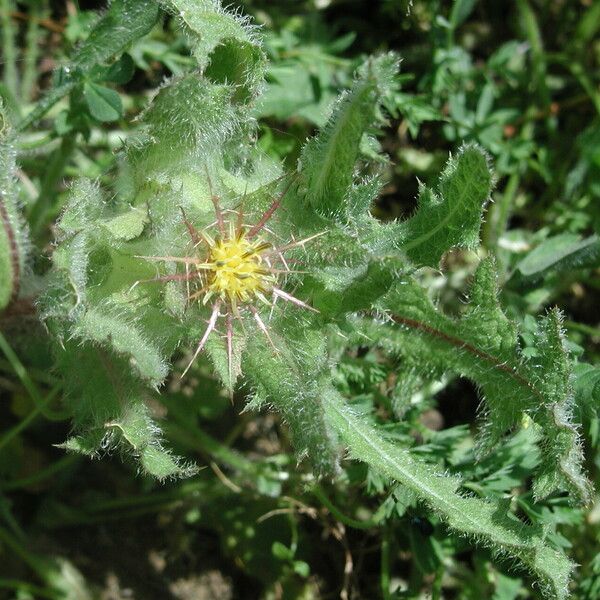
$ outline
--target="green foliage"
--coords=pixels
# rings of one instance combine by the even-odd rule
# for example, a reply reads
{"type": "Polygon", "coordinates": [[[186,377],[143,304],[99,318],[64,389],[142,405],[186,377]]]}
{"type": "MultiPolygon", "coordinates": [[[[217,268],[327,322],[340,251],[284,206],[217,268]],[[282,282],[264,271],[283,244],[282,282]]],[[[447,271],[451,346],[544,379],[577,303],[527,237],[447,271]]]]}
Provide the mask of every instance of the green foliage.
{"type": "Polygon", "coordinates": [[[115,56],[120,54],[133,42],[150,31],[158,19],[158,6],[150,0],[115,0],[71,58],[70,63],[62,68],[55,76],[55,85],[37,105],[35,109],[18,125],[18,130],[24,130],[38,120],[64,96],[69,93],[88,78],[94,80],[95,73],[102,74],[102,65],[115,56]]]}
{"type": "Polygon", "coordinates": [[[468,310],[458,321],[442,314],[433,305],[422,288],[413,280],[405,278],[397,282],[393,290],[380,301],[379,306],[397,326],[386,327],[369,323],[363,333],[380,344],[387,350],[403,356],[414,369],[429,377],[451,372],[469,377],[477,384],[485,400],[485,406],[479,444],[482,455],[496,448],[503,435],[525,422],[528,427],[531,421],[539,436],[543,459],[534,490],[540,499],[565,486],[584,503],[590,500],[589,484],[582,472],[582,455],[577,431],[570,421],[573,405],[569,360],[564,345],[561,328],[561,315],[554,310],[540,323],[533,350],[528,358],[523,356],[517,338],[517,328],[503,314],[496,296],[496,272],[492,261],[485,261],[479,266],[470,292],[471,302],[468,310]]]}
{"type": "Polygon", "coordinates": [[[391,90],[398,65],[397,59],[392,53],[367,61],[360,71],[357,79],[350,91],[340,98],[328,122],[320,134],[311,140],[304,149],[301,158],[301,164],[306,184],[305,196],[315,209],[324,213],[343,212],[353,180],[353,176],[363,137],[381,118],[379,106],[386,94],[391,90]]]}
{"type": "MultiPolygon", "coordinates": [[[[583,360],[599,334],[594,326],[575,323],[576,303],[564,299],[587,293],[599,255],[593,199],[598,195],[597,117],[573,143],[578,155],[558,170],[550,63],[534,9],[525,1],[516,3],[529,46],[512,39],[489,55],[461,40],[463,28],[486,12],[473,0],[456,1],[445,14],[437,3],[407,2],[398,24],[398,2],[370,11],[407,32],[407,23],[429,41],[406,55],[408,74],[400,75],[398,53],[371,53],[396,42],[361,32],[337,37],[322,24],[319,10],[302,22],[285,16],[286,9],[248,3],[267,24],[264,41],[250,20],[212,0],[137,2],[114,0],[102,16],[79,12],[69,17],[64,39],[78,43],[46,92],[19,123],[20,136],[13,135],[2,112],[0,152],[0,324],[8,323],[0,369],[19,379],[8,386],[15,423],[0,436],[0,478],[29,460],[21,457],[24,434],[40,414],[72,423],[59,447],[69,451],[44,477],[81,463],[80,458],[117,454],[143,474],[130,497],[114,500],[49,500],[35,526],[61,527],[159,511],[169,511],[169,531],[218,530],[226,555],[248,574],[269,565],[261,581],[265,596],[316,597],[320,566],[306,556],[311,534],[298,529],[301,514],[341,543],[346,596],[355,543],[331,518],[381,539],[380,583],[367,582],[366,597],[392,598],[392,571],[410,554],[410,576],[399,595],[441,597],[446,586],[464,587],[463,597],[537,597],[526,580],[508,575],[507,567],[529,575],[547,598],[567,598],[574,563],[585,563],[595,542],[583,530],[595,493],[584,470],[582,430],[593,453],[598,445],[598,369],[583,360]],[[259,279],[270,306],[259,297],[214,295],[213,244],[243,238],[260,240],[260,264],[273,279],[259,279]],[[512,211],[520,212],[543,182],[571,206],[545,197],[541,211],[507,231],[512,211]],[[24,200],[35,242],[51,252],[51,266],[37,255],[26,270],[27,233],[19,206],[24,200]],[[14,317],[40,315],[45,329],[28,330],[40,343],[25,343],[14,317]],[[248,400],[244,415],[232,414],[227,397],[248,400]],[[570,317],[555,307],[533,317],[554,298],[570,317]],[[467,304],[457,301],[472,275],[467,304]],[[477,427],[469,427],[474,418],[477,395],[481,401],[477,427]],[[542,119],[546,146],[536,146],[542,119]],[[211,469],[199,470],[191,460],[209,462],[211,469]],[[409,74],[427,64],[420,80],[409,74]],[[125,117],[138,110],[133,128],[125,117]],[[159,490],[153,480],[173,482],[159,490]]],[[[3,493],[29,485],[28,474],[0,487],[0,540],[30,565],[36,564],[3,528],[23,537],[3,493]]],[[[574,43],[564,53],[591,109],[598,103],[581,47],[574,43]]],[[[18,114],[18,67],[9,53],[2,91],[13,114],[18,114]]],[[[600,13],[591,7],[582,18],[571,17],[579,39],[590,41],[600,26],[600,13]]],[[[56,573],[32,566],[43,584],[56,591],[56,573]]],[[[595,590],[596,564],[585,569],[583,590],[595,590]]],[[[242,283],[250,276],[222,259],[242,283]]],[[[18,38],[9,30],[2,41],[9,50],[18,38]]]]}
{"type": "MultiPolygon", "coordinates": [[[[298,331],[284,347],[281,337],[276,338],[278,353],[274,356],[272,350],[264,345],[261,339],[251,341],[245,354],[244,369],[256,388],[255,402],[267,402],[274,408],[280,412],[289,425],[299,458],[309,458],[318,474],[334,475],[339,469],[339,460],[335,434],[327,425],[325,421],[322,374],[326,368],[326,358],[323,338],[319,331],[298,331]],[[313,377],[307,378],[306,373],[311,373],[313,377]]],[[[291,334],[294,328],[287,329],[286,333],[291,334]]]]}
{"type": "Polygon", "coordinates": [[[245,102],[256,93],[258,88],[262,82],[265,59],[255,29],[247,19],[224,9],[218,0],[165,0],[161,2],[166,10],[173,12],[189,41],[199,67],[210,81],[217,83],[227,83],[236,87],[235,98],[245,102]]]}
{"type": "Polygon", "coordinates": [[[385,476],[396,480],[424,501],[430,508],[441,516],[448,527],[488,545],[501,556],[522,561],[528,568],[535,572],[549,597],[567,598],[567,585],[572,566],[565,556],[546,544],[543,531],[525,525],[513,517],[503,514],[500,506],[471,497],[464,496],[458,490],[461,481],[436,471],[418,461],[408,452],[381,438],[377,431],[345,405],[342,398],[332,390],[328,395],[326,402],[328,416],[350,449],[352,456],[368,463],[385,476]]]}
{"type": "MultiPolygon", "coordinates": [[[[311,319],[286,306],[269,324],[274,351],[263,336],[236,329],[231,357],[214,341],[207,348],[216,370],[229,388],[241,372],[256,391],[256,402],[272,404],[288,423],[299,457],[308,457],[318,473],[336,473],[339,459],[336,430],[350,447],[350,451],[402,483],[413,481],[412,489],[461,533],[478,535],[484,542],[529,566],[556,595],[563,596],[570,563],[546,546],[540,534],[516,533],[513,522],[491,518],[500,508],[456,495],[458,481],[441,479],[408,462],[409,475],[364,455],[364,446],[348,434],[349,424],[327,415],[331,390],[326,339],[335,336],[336,322],[353,329],[352,312],[374,309],[393,311],[394,331],[374,320],[368,326],[367,339],[381,340],[422,367],[472,376],[485,394],[487,410],[482,449],[490,449],[528,413],[539,431],[543,459],[534,489],[539,498],[566,487],[587,501],[587,484],[580,470],[581,455],[576,431],[567,418],[570,410],[569,363],[564,352],[557,316],[550,316],[541,330],[538,359],[525,363],[520,356],[514,326],[504,317],[497,302],[495,275],[491,262],[482,263],[473,286],[471,310],[457,323],[437,312],[419,287],[401,275],[404,255],[415,265],[437,265],[445,252],[454,246],[476,247],[483,210],[490,194],[491,176],[486,156],[474,145],[463,147],[444,170],[436,193],[422,186],[416,215],[398,224],[380,225],[369,216],[369,205],[379,187],[354,181],[364,136],[382,120],[381,103],[393,89],[397,60],[392,54],[366,60],[351,90],[339,100],[325,129],[306,144],[300,160],[300,182],[282,202],[291,219],[273,218],[273,228],[281,239],[324,232],[306,251],[303,261],[308,276],[294,275],[299,286],[304,278],[322,315],[311,319]],[[351,216],[355,231],[341,225],[351,216]]],[[[178,313],[161,289],[142,290],[139,280],[151,278],[152,268],[144,256],[185,256],[187,242],[178,207],[183,207],[197,229],[208,228],[213,219],[210,194],[217,193],[224,208],[236,205],[236,190],[248,189],[247,172],[258,177],[245,201],[248,208],[265,206],[260,196],[274,176],[260,172],[257,159],[243,137],[248,119],[239,108],[241,85],[250,98],[250,71],[261,78],[262,61],[242,62],[242,74],[236,57],[216,56],[216,47],[256,58],[261,52],[244,23],[210,2],[179,10],[204,74],[190,73],[166,83],[142,117],[143,134],[127,148],[128,173],[133,173],[132,207],[119,200],[110,207],[88,183],[75,188],[60,223],[62,240],[54,255],[63,290],[73,288],[70,300],[63,294],[64,316],[57,307],[57,293],[47,296],[48,319],[62,329],[61,338],[80,342],[79,351],[67,350],[61,358],[69,371],[76,360],[82,380],[72,379],[72,397],[79,397],[74,419],[81,433],[65,447],[94,454],[102,447],[128,449],[148,472],[159,477],[187,472],[164,452],[143,400],[143,380],[156,387],[167,377],[167,361],[179,340],[190,340],[191,319],[211,316],[207,306],[191,305],[178,313]],[[234,166],[241,159],[246,161],[244,173],[234,166]],[[139,390],[126,400],[123,390],[139,390]],[[196,39],[203,26],[211,33],[196,39]],[[221,148],[229,148],[230,156],[221,155],[221,148]]],[[[87,86],[86,100],[98,120],[112,119],[110,96],[87,86]]],[[[377,448],[375,431],[363,435],[377,448]]]]}
{"type": "MultiPolygon", "coordinates": [[[[154,422],[147,404],[149,393],[132,373],[129,362],[105,351],[102,347],[82,346],[70,341],[59,357],[59,362],[72,372],[66,392],[68,401],[72,407],[74,422],[80,433],[68,439],[62,446],[67,450],[93,456],[116,450],[135,456],[141,470],[161,480],[170,477],[187,477],[197,472],[194,467],[184,464],[163,448],[160,433],[154,422]]],[[[86,314],[91,334],[98,335],[99,324],[91,320],[99,316],[86,314]]],[[[80,332],[83,338],[89,340],[89,332],[80,332]]],[[[113,322],[111,333],[119,334],[113,322]]],[[[125,327],[120,323],[122,332],[125,327]]]]}

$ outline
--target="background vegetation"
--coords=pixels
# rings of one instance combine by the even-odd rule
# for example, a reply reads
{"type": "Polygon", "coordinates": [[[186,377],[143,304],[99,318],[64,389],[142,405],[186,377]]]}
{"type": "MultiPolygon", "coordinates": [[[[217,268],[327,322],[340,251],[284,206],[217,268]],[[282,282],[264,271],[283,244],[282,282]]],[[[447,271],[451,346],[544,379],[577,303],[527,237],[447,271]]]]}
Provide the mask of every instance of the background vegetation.
{"type": "MultiPolygon", "coordinates": [[[[539,598],[542,589],[524,568],[449,530],[450,517],[440,518],[392,480],[395,476],[346,459],[340,476],[316,481],[310,460],[298,463],[287,424],[277,413],[242,411],[249,390],[242,385],[232,401],[205,357],[184,381],[178,377],[190,358],[182,352],[159,395],[147,402],[169,445],[183,459],[176,467],[180,475],[192,474],[192,462],[205,467],[190,477],[159,482],[149,473],[172,475],[173,465],[150,453],[137,462],[105,439],[101,461],[55,447],[65,441],[82,446],[71,434],[73,406],[63,400],[70,385],[56,368],[48,327],[55,337],[57,317],[47,294],[53,262],[73,260],[64,242],[80,223],[59,218],[65,206],[74,207],[68,187],[80,176],[96,180],[103,189],[113,186],[124,143],[134,154],[139,116],[163,80],[195,70],[200,51],[173,15],[143,14],[136,29],[121,30],[104,46],[94,46],[102,3],[1,0],[3,132],[18,129],[14,154],[4,152],[0,175],[2,197],[18,187],[19,209],[6,215],[22,239],[0,241],[30,258],[8,255],[0,269],[22,268],[21,290],[0,289],[0,506],[0,598],[291,598],[539,598]],[[7,173],[16,157],[15,181],[7,173]]],[[[305,142],[326,124],[337,94],[355,85],[355,74],[368,56],[393,50],[401,57],[400,74],[381,96],[359,151],[365,164],[376,165],[384,185],[370,212],[383,223],[413,223],[396,231],[409,240],[422,225],[414,218],[421,183],[434,189],[449,157],[465,143],[477,143],[489,155],[496,183],[477,244],[445,253],[440,269],[427,248],[405,252],[420,268],[414,276],[445,317],[417,293],[395,300],[408,311],[420,309],[443,331],[453,331],[449,317],[469,319],[469,294],[482,337],[507,334],[498,324],[506,315],[518,325],[522,356],[549,380],[567,366],[553,349],[552,306],[562,309],[575,399],[573,421],[580,424],[587,476],[597,482],[600,391],[598,297],[600,202],[600,4],[583,0],[456,1],[344,0],[297,2],[246,1],[234,4],[258,23],[268,61],[263,92],[239,119],[257,118],[256,143],[263,154],[294,169],[299,159],[312,158],[305,142]],[[482,292],[495,276],[483,268],[471,286],[478,263],[495,255],[500,307],[482,292]],[[537,317],[551,315],[541,333],[537,317]]],[[[572,597],[592,600],[600,595],[600,513],[594,492],[585,508],[569,503],[585,484],[545,495],[543,435],[525,413],[514,435],[481,460],[475,460],[481,392],[502,404],[505,384],[482,376],[453,349],[418,343],[416,334],[399,329],[396,337],[363,346],[356,341],[331,372],[337,388],[360,414],[368,414],[388,444],[411,449],[414,457],[462,479],[462,494],[494,502],[529,525],[541,539],[579,564],[568,589],[572,597]],[[414,366],[425,357],[431,363],[426,373],[414,366]]],[[[88,358],[75,347],[68,363],[73,376],[88,358]]],[[[136,222],[105,221],[111,234],[136,228],[136,222]]],[[[92,253],[90,271],[100,280],[106,258],[92,253]]],[[[563,431],[546,422],[546,436],[562,441],[563,431]]],[[[323,311],[333,310],[329,296],[315,296],[323,311]]],[[[377,331],[365,326],[364,335],[377,339],[377,331]]],[[[464,170],[482,168],[474,157],[464,170]]]]}

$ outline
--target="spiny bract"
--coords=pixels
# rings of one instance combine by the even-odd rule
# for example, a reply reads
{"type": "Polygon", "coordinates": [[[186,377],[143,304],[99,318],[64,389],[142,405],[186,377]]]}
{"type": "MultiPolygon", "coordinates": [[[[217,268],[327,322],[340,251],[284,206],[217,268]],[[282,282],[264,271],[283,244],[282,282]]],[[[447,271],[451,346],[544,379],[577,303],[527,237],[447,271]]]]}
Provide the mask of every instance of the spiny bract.
{"type": "Polygon", "coordinates": [[[274,237],[266,225],[275,213],[294,180],[277,196],[255,225],[244,224],[243,200],[238,210],[222,210],[219,197],[210,192],[215,211],[216,221],[202,230],[197,230],[182,210],[183,218],[193,246],[193,256],[145,256],[149,260],[182,263],[185,267],[185,273],[161,276],[144,282],[186,281],[188,303],[197,300],[206,305],[212,300],[210,318],[193,356],[181,376],[185,375],[205,345],[211,333],[215,330],[220,317],[224,318],[230,384],[232,380],[232,366],[234,321],[238,321],[244,329],[244,315],[250,313],[269,343],[276,350],[265,322],[255,304],[259,302],[264,305],[273,308],[278,298],[312,311],[318,311],[279,287],[279,276],[299,271],[291,270],[283,253],[300,246],[324,234],[324,232],[299,240],[295,240],[279,245],[267,241],[266,236],[274,237]]]}

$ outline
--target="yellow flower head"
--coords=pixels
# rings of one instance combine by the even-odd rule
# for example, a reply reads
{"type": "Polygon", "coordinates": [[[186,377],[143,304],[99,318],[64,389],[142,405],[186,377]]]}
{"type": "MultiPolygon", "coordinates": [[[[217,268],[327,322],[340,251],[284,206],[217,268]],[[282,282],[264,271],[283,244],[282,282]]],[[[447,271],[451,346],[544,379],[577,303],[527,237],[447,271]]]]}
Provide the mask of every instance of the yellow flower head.
{"type": "Polygon", "coordinates": [[[256,298],[262,298],[271,291],[276,279],[270,272],[270,267],[264,254],[271,246],[259,238],[255,240],[248,240],[244,231],[237,234],[232,235],[225,239],[220,239],[214,242],[209,241],[209,257],[206,262],[212,267],[207,272],[207,295],[216,296],[234,305],[251,301],[256,298]]]}
{"type": "Polygon", "coordinates": [[[150,281],[183,281],[188,285],[188,301],[200,300],[205,305],[212,299],[212,311],[205,331],[190,362],[185,370],[185,374],[203,348],[209,336],[216,328],[219,317],[225,317],[225,336],[231,376],[234,319],[243,324],[243,315],[250,313],[257,326],[274,347],[267,325],[256,306],[257,301],[272,307],[278,298],[309,310],[317,312],[314,308],[281,289],[279,285],[279,275],[292,272],[283,254],[290,249],[300,247],[322,234],[276,246],[265,241],[262,237],[267,223],[279,206],[291,183],[290,183],[253,226],[243,225],[243,211],[226,211],[234,216],[227,224],[217,196],[210,194],[215,208],[216,224],[201,231],[196,230],[183,211],[183,219],[192,242],[195,256],[179,257],[175,256],[143,257],[147,259],[185,264],[185,272],[158,277],[150,281]],[[195,283],[200,288],[191,292],[189,287],[195,283]],[[216,225],[216,231],[211,230],[216,225]]]}

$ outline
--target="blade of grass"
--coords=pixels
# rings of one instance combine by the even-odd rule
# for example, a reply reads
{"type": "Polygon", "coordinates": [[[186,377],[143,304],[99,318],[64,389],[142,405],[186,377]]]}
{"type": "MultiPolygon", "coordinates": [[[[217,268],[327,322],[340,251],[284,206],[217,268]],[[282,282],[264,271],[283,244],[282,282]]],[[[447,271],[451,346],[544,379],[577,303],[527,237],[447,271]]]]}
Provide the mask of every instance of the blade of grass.
{"type": "Polygon", "coordinates": [[[0,438],[0,451],[13,439],[31,425],[35,421],[37,417],[41,415],[48,405],[56,396],[63,386],[58,383],[50,392],[29,414],[12,428],[5,432],[0,438]]]}
{"type": "Polygon", "coordinates": [[[4,336],[0,331],[0,350],[3,352],[10,363],[15,373],[18,377],[38,410],[47,420],[60,421],[65,420],[70,414],[65,411],[53,411],[45,405],[53,398],[44,400],[37,386],[30,377],[28,372],[4,336]]]}
{"type": "Polygon", "coordinates": [[[15,41],[15,31],[11,13],[14,8],[13,3],[9,0],[0,0],[0,21],[2,25],[2,49],[3,81],[6,89],[10,94],[12,98],[16,100],[17,96],[18,80],[16,65],[17,58],[15,41]]]}

